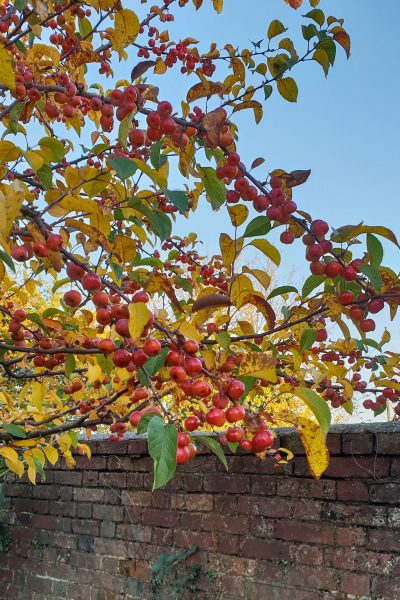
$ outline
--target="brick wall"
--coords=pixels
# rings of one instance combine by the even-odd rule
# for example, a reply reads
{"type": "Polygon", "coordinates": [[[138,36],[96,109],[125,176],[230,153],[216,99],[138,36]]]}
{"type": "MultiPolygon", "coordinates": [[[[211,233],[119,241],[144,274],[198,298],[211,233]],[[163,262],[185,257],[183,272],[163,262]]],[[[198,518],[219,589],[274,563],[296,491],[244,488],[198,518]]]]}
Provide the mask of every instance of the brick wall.
{"type": "Polygon", "coordinates": [[[245,455],[229,456],[230,470],[228,474],[213,455],[204,454],[180,468],[172,483],[162,491],[151,493],[151,464],[141,441],[128,440],[118,445],[102,441],[91,441],[92,461],[78,456],[76,471],[54,469],[48,472],[46,482],[33,487],[27,483],[7,484],[7,503],[0,512],[0,549],[9,538],[10,550],[0,554],[0,598],[16,600],[121,600],[175,598],[170,591],[150,591],[149,567],[160,553],[175,551],[197,545],[199,550],[181,564],[181,573],[194,572],[194,565],[199,565],[195,586],[204,593],[189,592],[186,597],[212,600],[293,600],[372,599],[399,600],[400,594],[400,426],[395,425],[336,427],[329,436],[331,464],[325,476],[318,482],[309,477],[306,460],[297,436],[288,430],[280,430],[282,446],[293,448],[298,455],[285,474],[275,474],[269,462],[245,455]]]}

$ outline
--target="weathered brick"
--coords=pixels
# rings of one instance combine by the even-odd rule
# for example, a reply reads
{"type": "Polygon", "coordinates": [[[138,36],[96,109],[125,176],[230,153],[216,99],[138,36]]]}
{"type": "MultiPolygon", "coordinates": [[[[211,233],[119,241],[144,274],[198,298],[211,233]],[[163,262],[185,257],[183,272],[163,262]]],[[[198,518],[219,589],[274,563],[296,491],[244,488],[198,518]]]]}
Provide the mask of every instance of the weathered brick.
{"type": "Polygon", "coordinates": [[[373,434],[362,432],[364,433],[359,433],[349,434],[343,437],[342,446],[342,450],[343,454],[357,455],[362,454],[366,455],[369,454],[373,454],[374,448],[374,438],[373,434]]]}
{"type": "Polygon", "coordinates": [[[386,433],[380,432],[376,434],[376,451],[378,454],[389,455],[393,455],[398,456],[400,453],[400,441],[399,439],[400,427],[397,433],[386,433]]]}
{"type": "Polygon", "coordinates": [[[241,554],[246,557],[262,559],[265,558],[269,558],[277,560],[289,560],[290,556],[290,545],[288,542],[271,540],[263,540],[256,538],[251,539],[244,539],[242,543],[241,554]]]}
{"type": "Polygon", "coordinates": [[[400,483],[379,483],[370,486],[370,501],[374,503],[396,504],[400,504],[400,483]]]}
{"type": "Polygon", "coordinates": [[[334,543],[334,527],[328,524],[308,522],[303,522],[291,520],[280,520],[276,522],[275,531],[276,537],[280,539],[318,543],[323,539],[325,544],[329,545],[334,543]]]}
{"type": "Polygon", "coordinates": [[[345,480],[337,482],[337,496],[338,500],[347,501],[369,501],[369,496],[368,485],[364,481],[354,480],[345,480]]]}
{"type": "Polygon", "coordinates": [[[245,534],[249,528],[248,518],[244,516],[236,517],[211,514],[205,514],[202,518],[202,528],[207,531],[218,531],[233,534],[245,534]]]}
{"type": "Polygon", "coordinates": [[[107,520],[115,522],[123,520],[123,514],[124,510],[122,506],[112,506],[108,505],[95,504],[93,507],[93,519],[107,520]]]}
{"type": "Polygon", "coordinates": [[[370,593],[370,577],[367,575],[362,575],[354,573],[348,573],[343,575],[341,579],[341,588],[344,592],[358,596],[364,596],[368,597],[370,593]]]}

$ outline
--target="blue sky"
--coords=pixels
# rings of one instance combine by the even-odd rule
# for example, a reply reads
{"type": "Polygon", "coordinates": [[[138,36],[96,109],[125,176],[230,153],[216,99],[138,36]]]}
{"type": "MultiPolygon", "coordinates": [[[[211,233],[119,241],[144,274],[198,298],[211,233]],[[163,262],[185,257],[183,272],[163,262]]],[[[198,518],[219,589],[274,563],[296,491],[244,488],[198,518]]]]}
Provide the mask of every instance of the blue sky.
{"type": "MultiPolygon", "coordinates": [[[[400,227],[399,195],[396,182],[400,167],[399,137],[400,121],[398,106],[400,84],[396,75],[398,71],[398,24],[400,20],[400,3],[396,0],[385,0],[385,11],[383,16],[381,3],[372,1],[322,0],[320,6],[325,12],[345,19],[344,26],[352,37],[352,52],[349,62],[339,47],[335,65],[326,80],[320,66],[313,62],[299,65],[292,73],[299,85],[298,104],[288,103],[274,93],[265,104],[265,115],[261,125],[255,126],[251,111],[244,111],[236,121],[241,126],[238,150],[247,164],[258,156],[266,157],[266,169],[283,168],[287,170],[311,168],[312,173],[307,183],[295,190],[294,198],[298,205],[316,218],[324,218],[333,226],[361,222],[385,225],[398,232],[400,227]]],[[[203,6],[197,13],[190,4],[176,12],[176,21],[173,25],[171,39],[191,35],[202,41],[202,49],[215,40],[221,48],[228,41],[243,48],[249,46],[249,40],[256,41],[265,38],[268,25],[273,18],[279,18],[289,29],[288,33],[304,47],[298,34],[303,21],[301,14],[308,11],[308,2],[304,1],[304,10],[293,11],[281,0],[250,0],[244,5],[238,0],[226,1],[223,14],[218,15],[209,8],[212,0],[204,0],[203,6]]],[[[208,206],[203,205],[196,220],[198,231],[210,251],[218,249],[218,237],[227,217],[225,211],[212,214],[208,206]]],[[[176,107],[190,83],[179,75],[168,89],[168,96],[176,100],[176,107]]],[[[287,265],[295,263],[301,271],[308,268],[298,258],[299,242],[287,251],[287,265]]],[[[388,243],[388,261],[396,266],[400,252],[388,243]]],[[[263,166],[254,173],[263,176],[263,166]]]]}

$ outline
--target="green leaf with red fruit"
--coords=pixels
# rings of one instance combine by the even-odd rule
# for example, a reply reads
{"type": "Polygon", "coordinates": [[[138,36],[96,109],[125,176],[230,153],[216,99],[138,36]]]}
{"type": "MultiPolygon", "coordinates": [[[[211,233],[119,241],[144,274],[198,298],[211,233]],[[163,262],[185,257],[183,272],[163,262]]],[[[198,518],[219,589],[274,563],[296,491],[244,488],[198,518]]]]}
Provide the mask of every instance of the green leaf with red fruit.
{"type": "Polygon", "coordinates": [[[149,453],[154,462],[154,470],[153,491],[165,485],[172,478],[176,471],[177,431],[176,427],[172,424],[165,425],[163,419],[158,416],[154,416],[149,422],[147,427],[148,439],[148,445],[149,453]]]}

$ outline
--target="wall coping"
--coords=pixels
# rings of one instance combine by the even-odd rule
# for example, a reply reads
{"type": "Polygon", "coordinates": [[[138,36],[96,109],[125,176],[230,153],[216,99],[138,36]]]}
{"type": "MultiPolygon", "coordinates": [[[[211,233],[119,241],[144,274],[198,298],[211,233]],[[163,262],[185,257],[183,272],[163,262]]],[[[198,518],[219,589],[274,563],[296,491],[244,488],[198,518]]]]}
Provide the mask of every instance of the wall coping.
{"type": "MultiPolygon", "coordinates": [[[[400,421],[393,421],[389,422],[370,423],[342,424],[332,425],[328,434],[337,434],[341,435],[354,434],[360,434],[400,433],[400,421]]],[[[104,434],[95,433],[89,438],[84,434],[79,436],[79,441],[95,442],[108,441],[109,434],[104,434]]],[[[296,429],[291,427],[272,428],[279,437],[298,436],[296,429]]],[[[146,440],[148,434],[137,434],[130,432],[124,434],[123,441],[140,440],[146,440]]],[[[211,435],[200,432],[193,432],[192,434],[194,437],[206,435],[211,435]]]]}

